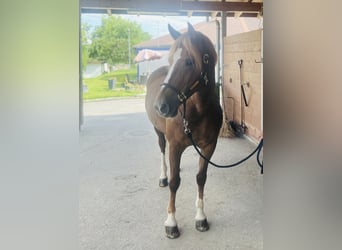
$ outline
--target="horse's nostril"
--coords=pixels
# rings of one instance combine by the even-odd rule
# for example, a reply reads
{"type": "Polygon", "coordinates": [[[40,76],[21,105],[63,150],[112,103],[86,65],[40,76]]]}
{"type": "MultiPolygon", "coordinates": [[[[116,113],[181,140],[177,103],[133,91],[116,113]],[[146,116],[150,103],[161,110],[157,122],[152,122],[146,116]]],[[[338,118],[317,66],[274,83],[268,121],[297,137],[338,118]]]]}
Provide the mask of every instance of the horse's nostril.
{"type": "Polygon", "coordinates": [[[159,108],[159,110],[161,114],[166,115],[169,113],[170,109],[168,104],[164,103],[162,103],[159,108]]]}

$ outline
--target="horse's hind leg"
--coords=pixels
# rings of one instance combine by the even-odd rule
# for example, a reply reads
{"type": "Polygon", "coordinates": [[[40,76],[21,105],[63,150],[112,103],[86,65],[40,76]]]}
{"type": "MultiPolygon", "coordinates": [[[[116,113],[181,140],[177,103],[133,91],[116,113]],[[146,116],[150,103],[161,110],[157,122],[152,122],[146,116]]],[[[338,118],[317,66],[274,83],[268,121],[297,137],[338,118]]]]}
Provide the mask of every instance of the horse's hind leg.
{"type": "MultiPolygon", "coordinates": [[[[196,223],[196,229],[199,231],[203,232],[209,230],[209,225],[207,221],[207,218],[204,212],[204,204],[203,200],[204,186],[206,181],[207,175],[208,162],[201,157],[200,156],[199,165],[199,171],[197,175],[198,193],[197,192],[196,207],[196,215],[195,219],[196,223]]],[[[206,158],[210,159],[215,149],[216,145],[216,143],[207,146],[202,149],[201,152],[206,158]]]]}
{"type": "Polygon", "coordinates": [[[158,136],[158,141],[161,152],[161,172],[159,182],[159,186],[161,187],[165,187],[168,185],[167,172],[167,167],[165,157],[165,150],[166,144],[165,135],[161,132],[155,128],[155,130],[158,136]]]}

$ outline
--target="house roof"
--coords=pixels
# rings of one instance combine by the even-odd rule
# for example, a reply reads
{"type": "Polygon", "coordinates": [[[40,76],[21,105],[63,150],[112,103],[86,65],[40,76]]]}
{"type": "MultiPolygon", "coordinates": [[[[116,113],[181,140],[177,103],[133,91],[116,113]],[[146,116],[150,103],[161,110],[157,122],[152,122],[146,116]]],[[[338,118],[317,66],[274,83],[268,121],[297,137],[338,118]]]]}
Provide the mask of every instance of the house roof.
{"type": "Polygon", "coordinates": [[[143,49],[163,50],[167,50],[170,48],[174,41],[172,37],[168,34],[166,35],[164,35],[151,40],[145,41],[133,46],[134,48],[138,50],[143,49]]]}
{"type": "MultiPolygon", "coordinates": [[[[254,30],[262,28],[262,18],[246,18],[238,17],[240,18],[228,17],[227,20],[227,36],[229,36],[254,30]]],[[[142,42],[133,46],[137,50],[145,49],[162,50],[168,50],[174,42],[173,38],[168,34],[161,36],[154,39],[142,42]]],[[[203,22],[193,25],[194,29],[204,34],[216,45],[217,34],[216,29],[217,31],[216,21],[211,21],[209,22],[203,22]]],[[[180,30],[181,33],[186,32],[187,29],[180,30]]]]}

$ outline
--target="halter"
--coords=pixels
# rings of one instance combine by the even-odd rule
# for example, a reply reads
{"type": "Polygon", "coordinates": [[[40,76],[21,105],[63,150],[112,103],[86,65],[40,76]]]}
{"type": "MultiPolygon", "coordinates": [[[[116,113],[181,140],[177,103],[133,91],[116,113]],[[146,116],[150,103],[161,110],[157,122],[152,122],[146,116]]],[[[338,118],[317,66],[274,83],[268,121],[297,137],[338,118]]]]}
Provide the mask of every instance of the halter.
{"type": "Polygon", "coordinates": [[[201,73],[199,79],[195,81],[192,85],[183,92],[179,90],[173,86],[167,83],[160,84],[176,92],[178,99],[183,106],[183,110],[182,115],[184,132],[192,143],[192,145],[199,155],[206,161],[212,165],[218,168],[229,168],[237,166],[247,160],[256,153],[256,158],[261,171],[260,173],[263,174],[263,163],[260,159],[260,153],[263,146],[263,140],[262,138],[255,150],[247,156],[241,160],[235,163],[227,165],[219,165],[211,161],[206,157],[202,154],[194,140],[192,136],[192,133],[188,125],[188,122],[186,118],[186,100],[192,96],[199,88],[201,82],[203,82],[206,87],[209,81],[208,77],[207,72],[209,61],[209,56],[207,53],[203,55],[202,60],[204,65],[204,69],[201,73]]]}
{"type": "Polygon", "coordinates": [[[179,101],[181,104],[185,104],[186,100],[192,96],[199,88],[200,87],[200,83],[203,83],[206,87],[209,81],[208,76],[208,74],[209,54],[205,53],[202,58],[202,61],[204,65],[204,69],[201,73],[199,79],[198,79],[189,87],[185,89],[185,91],[178,90],[178,89],[168,83],[162,83],[161,86],[165,86],[165,87],[169,88],[175,92],[179,101]]]}

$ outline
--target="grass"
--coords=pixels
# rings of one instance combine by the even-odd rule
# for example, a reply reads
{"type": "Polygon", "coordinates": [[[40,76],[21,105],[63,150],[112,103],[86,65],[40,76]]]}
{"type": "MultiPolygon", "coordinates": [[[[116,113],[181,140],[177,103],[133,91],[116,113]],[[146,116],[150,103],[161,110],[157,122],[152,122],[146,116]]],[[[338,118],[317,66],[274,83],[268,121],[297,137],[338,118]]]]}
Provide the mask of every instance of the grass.
{"type": "Polygon", "coordinates": [[[87,86],[88,91],[83,94],[84,100],[88,100],[105,98],[118,97],[131,97],[141,95],[145,93],[145,85],[126,83],[126,74],[130,75],[129,76],[130,80],[136,78],[136,69],[135,68],[128,70],[119,70],[114,72],[106,73],[98,77],[85,79],[83,80],[85,85],[87,86]],[[115,87],[113,90],[109,89],[107,81],[111,79],[116,79],[115,87]]]}

